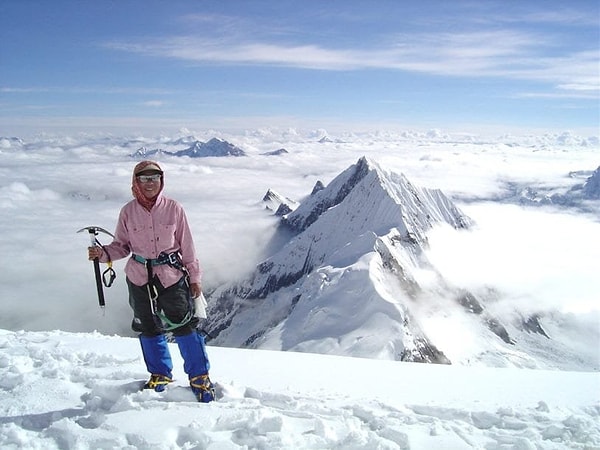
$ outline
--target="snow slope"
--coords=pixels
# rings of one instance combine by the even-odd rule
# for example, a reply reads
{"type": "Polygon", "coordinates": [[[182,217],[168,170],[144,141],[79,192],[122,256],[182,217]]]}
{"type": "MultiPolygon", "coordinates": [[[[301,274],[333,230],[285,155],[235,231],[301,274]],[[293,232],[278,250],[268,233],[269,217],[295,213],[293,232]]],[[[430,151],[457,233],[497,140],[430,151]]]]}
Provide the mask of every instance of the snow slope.
{"type": "Polygon", "coordinates": [[[218,386],[218,402],[198,404],[187,388],[177,349],[172,347],[176,380],[164,394],[139,390],[140,383],[146,376],[137,340],[95,333],[37,332],[12,332],[0,330],[0,447],[4,449],[258,449],[475,449],[589,449],[600,448],[600,373],[514,369],[496,369],[410,363],[300,353],[208,347],[213,368],[210,374],[218,386]]]}

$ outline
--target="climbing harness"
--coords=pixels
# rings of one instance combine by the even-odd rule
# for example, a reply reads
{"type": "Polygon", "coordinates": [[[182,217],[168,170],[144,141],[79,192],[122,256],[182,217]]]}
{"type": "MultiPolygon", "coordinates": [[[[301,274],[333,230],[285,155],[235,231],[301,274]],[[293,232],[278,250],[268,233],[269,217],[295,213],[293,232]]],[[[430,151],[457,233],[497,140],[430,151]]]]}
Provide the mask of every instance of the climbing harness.
{"type": "Polygon", "coordinates": [[[165,331],[169,331],[187,324],[193,319],[194,315],[193,304],[193,300],[189,291],[189,274],[186,268],[183,264],[179,253],[175,252],[169,253],[163,252],[159,254],[158,258],[148,259],[136,254],[132,254],[132,259],[144,265],[146,269],[148,277],[148,282],[146,286],[147,290],[152,314],[158,317],[163,323],[165,331]],[[153,267],[166,264],[179,270],[184,274],[184,281],[188,289],[188,310],[181,322],[177,323],[170,320],[161,312],[157,304],[158,296],[158,290],[153,282],[154,278],[153,267]]]}

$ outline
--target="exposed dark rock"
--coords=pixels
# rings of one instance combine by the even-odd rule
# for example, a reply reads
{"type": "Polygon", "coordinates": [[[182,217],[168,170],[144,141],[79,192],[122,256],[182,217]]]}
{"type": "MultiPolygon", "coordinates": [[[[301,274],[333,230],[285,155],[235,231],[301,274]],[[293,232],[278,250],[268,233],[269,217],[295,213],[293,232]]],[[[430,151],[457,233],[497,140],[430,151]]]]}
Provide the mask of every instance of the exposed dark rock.
{"type": "Polygon", "coordinates": [[[550,338],[543,328],[540,322],[540,316],[535,314],[523,320],[522,323],[523,329],[531,333],[537,333],[542,335],[549,339],[550,338]]]}

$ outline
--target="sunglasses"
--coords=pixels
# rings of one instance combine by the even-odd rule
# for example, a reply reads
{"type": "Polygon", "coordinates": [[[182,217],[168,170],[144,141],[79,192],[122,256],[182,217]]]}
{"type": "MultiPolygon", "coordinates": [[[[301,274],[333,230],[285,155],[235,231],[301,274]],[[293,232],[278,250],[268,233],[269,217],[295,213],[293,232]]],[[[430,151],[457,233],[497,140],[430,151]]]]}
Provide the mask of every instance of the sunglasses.
{"type": "Polygon", "coordinates": [[[160,180],[162,176],[161,174],[154,174],[152,175],[138,175],[136,179],[142,183],[155,182],[161,181],[160,180]]]}

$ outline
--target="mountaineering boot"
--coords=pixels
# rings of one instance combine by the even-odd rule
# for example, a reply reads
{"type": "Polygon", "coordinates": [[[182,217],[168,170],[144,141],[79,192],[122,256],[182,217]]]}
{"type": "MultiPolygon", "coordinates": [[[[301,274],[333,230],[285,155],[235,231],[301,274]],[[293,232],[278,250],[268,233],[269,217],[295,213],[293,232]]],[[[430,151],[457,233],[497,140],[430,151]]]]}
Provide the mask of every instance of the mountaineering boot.
{"type": "Polygon", "coordinates": [[[173,381],[170,377],[162,376],[164,375],[151,374],[150,379],[143,385],[143,389],[152,389],[157,392],[161,392],[165,390],[167,384],[171,383],[173,381]]]}
{"type": "Polygon", "coordinates": [[[192,390],[199,402],[207,403],[213,401],[215,398],[215,391],[214,386],[207,374],[190,378],[190,386],[192,390]]]}
{"type": "Polygon", "coordinates": [[[141,335],[140,340],[142,351],[148,372],[152,375],[149,380],[143,386],[144,389],[152,389],[158,392],[164,391],[168,383],[172,382],[172,362],[171,357],[166,339],[164,335],[160,335],[153,337],[149,337],[141,335]]]}
{"type": "Polygon", "coordinates": [[[177,343],[184,361],[184,372],[188,375],[190,382],[190,386],[198,401],[205,403],[212,402],[215,398],[215,392],[214,387],[208,375],[210,366],[205,348],[204,337],[199,334],[195,331],[187,335],[175,337],[177,343]]]}

